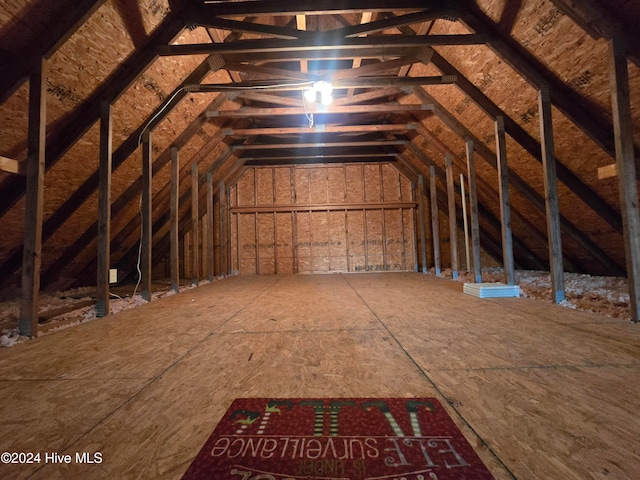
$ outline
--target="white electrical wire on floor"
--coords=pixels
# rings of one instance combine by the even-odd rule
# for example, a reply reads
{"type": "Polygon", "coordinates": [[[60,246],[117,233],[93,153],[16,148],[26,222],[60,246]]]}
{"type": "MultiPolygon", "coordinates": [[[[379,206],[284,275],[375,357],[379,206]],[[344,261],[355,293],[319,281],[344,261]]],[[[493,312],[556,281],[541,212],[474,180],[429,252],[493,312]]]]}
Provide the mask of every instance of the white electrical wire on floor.
{"type": "MultiPolygon", "coordinates": [[[[140,266],[141,262],[142,237],[142,230],[141,232],[139,246],[138,256],[136,268],[138,273],[138,280],[131,298],[135,297],[138,288],[141,282],[141,278],[142,274],[140,266]]],[[[139,204],[139,210],[141,221],[141,231],[142,229],[142,196],[141,194],[139,204]]]]}

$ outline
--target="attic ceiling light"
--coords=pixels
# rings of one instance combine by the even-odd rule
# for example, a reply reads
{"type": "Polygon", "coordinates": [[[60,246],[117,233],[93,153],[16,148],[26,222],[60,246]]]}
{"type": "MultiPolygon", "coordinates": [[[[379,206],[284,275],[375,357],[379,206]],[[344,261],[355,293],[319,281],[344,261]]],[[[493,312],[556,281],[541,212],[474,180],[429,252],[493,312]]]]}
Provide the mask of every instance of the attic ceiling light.
{"type": "Polygon", "coordinates": [[[324,81],[318,81],[314,82],[312,86],[304,92],[305,99],[310,102],[320,103],[324,105],[330,105],[333,99],[332,95],[331,95],[333,88],[330,82],[324,81]]]}

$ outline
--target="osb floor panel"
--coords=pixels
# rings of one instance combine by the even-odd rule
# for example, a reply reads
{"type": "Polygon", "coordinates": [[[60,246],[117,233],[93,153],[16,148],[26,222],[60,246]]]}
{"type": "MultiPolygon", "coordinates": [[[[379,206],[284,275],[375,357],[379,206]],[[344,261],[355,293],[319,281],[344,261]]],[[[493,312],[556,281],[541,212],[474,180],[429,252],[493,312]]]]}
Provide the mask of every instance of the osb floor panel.
{"type": "Polygon", "coordinates": [[[439,398],[496,478],[633,479],[640,470],[640,327],[527,299],[480,299],[463,294],[461,283],[410,273],[233,277],[0,351],[0,452],[102,453],[103,463],[90,465],[0,465],[0,478],[65,479],[74,478],[179,479],[235,397],[385,397],[434,396],[439,398]]]}

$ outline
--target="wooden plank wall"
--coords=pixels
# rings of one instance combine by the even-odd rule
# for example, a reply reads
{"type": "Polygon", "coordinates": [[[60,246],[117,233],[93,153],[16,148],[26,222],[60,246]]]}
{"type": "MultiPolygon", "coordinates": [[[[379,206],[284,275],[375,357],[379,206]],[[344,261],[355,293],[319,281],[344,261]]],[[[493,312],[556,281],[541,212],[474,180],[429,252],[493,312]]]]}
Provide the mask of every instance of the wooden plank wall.
{"type": "Polygon", "coordinates": [[[331,165],[256,167],[248,169],[231,191],[231,233],[233,270],[241,274],[309,273],[377,271],[413,271],[415,267],[415,219],[416,203],[409,180],[398,172],[391,164],[359,164],[355,165],[331,165]]]}

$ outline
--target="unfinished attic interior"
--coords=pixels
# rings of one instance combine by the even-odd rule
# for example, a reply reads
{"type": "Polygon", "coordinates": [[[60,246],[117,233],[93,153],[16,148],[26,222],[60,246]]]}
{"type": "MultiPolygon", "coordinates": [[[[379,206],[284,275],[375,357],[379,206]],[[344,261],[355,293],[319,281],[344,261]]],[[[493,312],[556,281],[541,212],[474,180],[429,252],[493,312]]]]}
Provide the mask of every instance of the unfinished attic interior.
{"type": "Polygon", "coordinates": [[[361,0],[316,1],[102,0],[11,0],[0,3],[0,300],[14,303],[0,325],[32,340],[0,352],[2,451],[102,452],[101,465],[0,464],[3,478],[181,478],[234,397],[438,397],[494,478],[632,478],[640,469],[636,415],[640,393],[640,220],[638,205],[640,119],[640,3],[636,0],[361,0]],[[618,278],[625,286],[615,304],[626,312],[623,319],[566,308],[566,279],[573,274],[618,278]],[[512,287],[530,271],[546,273],[546,301],[529,298],[478,299],[463,293],[463,285],[497,281],[512,287]],[[98,319],[60,331],[43,306],[48,292],[91,292],[81,303],[98,319]],[[136,308],[116,313],[117,296],[140,299],[136,308]]]}

